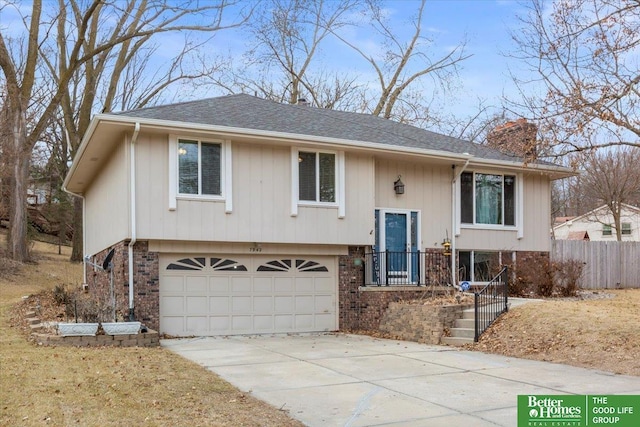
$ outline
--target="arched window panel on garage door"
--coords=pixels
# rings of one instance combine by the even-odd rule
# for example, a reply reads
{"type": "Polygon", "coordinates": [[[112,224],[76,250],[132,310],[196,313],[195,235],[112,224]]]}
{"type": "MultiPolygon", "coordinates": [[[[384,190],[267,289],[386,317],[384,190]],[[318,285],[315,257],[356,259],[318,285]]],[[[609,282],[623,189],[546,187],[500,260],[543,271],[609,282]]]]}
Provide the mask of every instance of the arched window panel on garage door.
{"type": "Polygon", "coordinates": [[[296,259],[294,264],[292,259],[282,259],[280,260],[275,260],[267,262],[259,266],[257,271],[272,271],[274,272],[279,271],[286,272],[291,270],[293,265],[298,272],[328,272],[328,268],[314,261],[300,259],[296,259]]]}
{"type": "Polygon", "coordinates": [[[213,257],[209,258],[209,265],[207,266],[206,262],[207,258],[203,257],[195,257],[193,258],[184,258],[171,263],[167,266],[167,270],[183,270],[200,271],[206,269],[210,269],[214,271],[247,271],[246,266],[234,260],[218,258],[213,257]]]}

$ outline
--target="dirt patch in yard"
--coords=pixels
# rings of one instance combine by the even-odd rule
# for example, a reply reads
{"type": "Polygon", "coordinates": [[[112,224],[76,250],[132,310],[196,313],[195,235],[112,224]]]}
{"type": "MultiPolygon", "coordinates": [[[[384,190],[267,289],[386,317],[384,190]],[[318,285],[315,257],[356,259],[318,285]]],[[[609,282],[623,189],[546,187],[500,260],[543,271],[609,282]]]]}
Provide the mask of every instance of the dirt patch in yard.
{"type": "Polygon", "coordinates": [[[640,290],[635,289],[627,290],[603,290],[587,298],[573,298],[550,300],[529,303],[512,309],[496,321],[481,337],[480,342],[466,347],[469,349],[515,357],[560,363],[587,368],[593,368],[620,374],[640,376],[640,290]]]}

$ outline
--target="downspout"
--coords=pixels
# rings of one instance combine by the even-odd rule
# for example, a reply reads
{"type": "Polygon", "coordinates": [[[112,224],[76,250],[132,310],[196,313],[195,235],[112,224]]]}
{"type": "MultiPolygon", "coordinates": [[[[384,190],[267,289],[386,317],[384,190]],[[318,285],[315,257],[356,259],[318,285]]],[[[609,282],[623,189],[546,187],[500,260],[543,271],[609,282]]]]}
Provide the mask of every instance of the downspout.
{"type": "Polygon", "coordinates": [[[458,231],[456,227],[457,223],[456,219],[457,217],[456,183],[458,179],[465,170],[470,162],[470,158],[468,158],[462,167],[458,171],[455,164],[452,166],[453,170],[453,176],[451,189],[452,199],[451,226],[452,224],[451,251],[451,280],[452,286],[458,288],[457,279],[456,245],[456,238],[458,231]]]}
{"type": "Polygon", "coordinates": [[[135,147],[140,129],[140,123],[136,122],[131,140],[130,141],[130,213],[131,211],[130,222],[131,238],[128,247],[128,266],[129,288],[129,321],[135,321],[134,306],[134,255],[133,250],[137,239],[136,232],[136,190],[135,167],[135,147]]]}

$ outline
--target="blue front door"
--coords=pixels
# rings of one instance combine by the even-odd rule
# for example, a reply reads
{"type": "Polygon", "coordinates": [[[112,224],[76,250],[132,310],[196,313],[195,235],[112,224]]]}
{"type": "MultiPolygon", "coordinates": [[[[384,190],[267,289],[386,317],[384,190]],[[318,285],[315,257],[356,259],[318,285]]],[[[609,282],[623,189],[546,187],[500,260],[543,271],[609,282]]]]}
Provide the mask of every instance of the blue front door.
{"type": "Polygon", "coordinates": [[[418,256],[419,252],[418,237],[418,211],[376,210],[376,246],[375,251],[381,252],[381,259],[377,261],[381,267],[379,280],[385,284],[399,284],[416,282],[418,278],[418,256]]]}
{"type": "Polygon", "coordinates": [[[407,277],[409,259],[408,261],[407,253],[409,249],[407,244],[408,240],[407,231],[407,214],[403,213],[385,213],[385,249],[388,253],[388,268],[398,279],[407,277]]]}

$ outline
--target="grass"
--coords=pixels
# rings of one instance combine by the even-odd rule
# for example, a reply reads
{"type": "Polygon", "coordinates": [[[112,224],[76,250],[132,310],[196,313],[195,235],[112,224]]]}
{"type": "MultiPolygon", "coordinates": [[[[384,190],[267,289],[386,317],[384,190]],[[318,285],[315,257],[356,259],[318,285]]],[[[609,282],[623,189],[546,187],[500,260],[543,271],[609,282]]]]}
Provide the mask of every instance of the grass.
{"type": "Polygon", "coordinates": [[[498,319],[473,347],[477,350],[505,355],[566,364],[603,370],[619,374],[640,376],[640,334],[637,329],[640,324],[640,289],[628,289],[626,290],[602,290],[608,294],[614,294],[613,298],[585,300],[560,299],[527,304],[513,309],[498,319]]]}
{"type": "MultiPolygon", "coordinates": [[[[241,392],[209,371],[162,348],[74,348],[37,346],[27,341],[20,328],[12,327],[10,321],[11,309],[23,296],[50,289],[59,284],[79,286],[82,278],[81,266],[68,263],[69,249],[63,247],[63,255],[56,255],[59,247],[37,242],[34,247],[37,263],[22,266],[17,273],[0,275],[0,426],[28,426],[54,425],[103,426],[137,425],[154,426],[301,426],[284,412],[241,392]]],[[[4,236],[0,234],[0,245],[4,244],[4,236]]]]}

